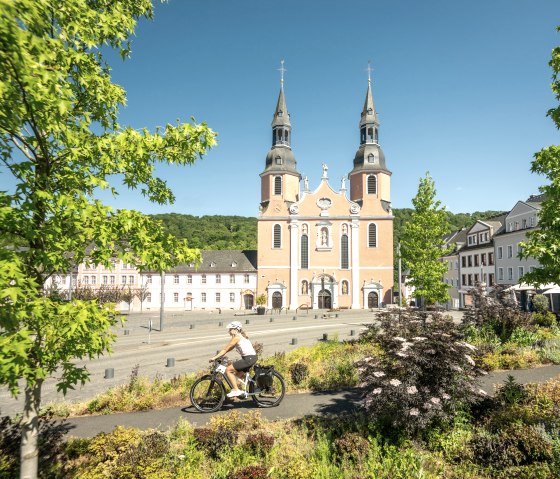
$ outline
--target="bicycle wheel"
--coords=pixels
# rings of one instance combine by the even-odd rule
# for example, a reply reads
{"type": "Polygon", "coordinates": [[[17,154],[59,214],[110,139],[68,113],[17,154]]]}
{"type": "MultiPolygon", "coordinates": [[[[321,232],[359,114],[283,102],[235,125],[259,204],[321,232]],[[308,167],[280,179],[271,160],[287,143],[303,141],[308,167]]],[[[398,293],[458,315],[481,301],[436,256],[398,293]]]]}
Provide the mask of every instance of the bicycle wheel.
{"type": "Polygon", "coordinates": [[[214,412],[221,408],[226,395],[224,386],[222,382],[211,375],[205,375],[197,380],[192,386],[190,392],[190,399],[192,404],[198,411],[205,412],[214,412]]]}
{"type": "MultiPolygon", "coordinates": [[[[261,407],[273,407],[279,405],[283,398],[285,393],[285,382],[282,376],[275,370],[272,374],[272,382],[271,386],[263,388],[258,394],[251,396],[254,402],[261,407]]],[[[252,393],[260,390],[252,380],[249,385],[249,392],[252,393]]]]}

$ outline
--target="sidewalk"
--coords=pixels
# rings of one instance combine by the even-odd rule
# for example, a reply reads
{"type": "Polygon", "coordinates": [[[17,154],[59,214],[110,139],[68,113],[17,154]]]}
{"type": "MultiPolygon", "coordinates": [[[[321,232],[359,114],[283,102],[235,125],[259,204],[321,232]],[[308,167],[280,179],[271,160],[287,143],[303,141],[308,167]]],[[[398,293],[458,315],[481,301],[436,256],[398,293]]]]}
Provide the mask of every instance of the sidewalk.
{"type": "MultiPolygon", "coordinates": [[[[90,416],[70,419],[64,423],[70,437],[92,437],[102,432],[110,432],[117,426],[134,427],[142,429],[158,429],[164,431],[172,427],[181,419],[186,420],[196,426],[201,426],[207,423],[212,415],[219,414],[224,414],[232,410],[237,410],[242,413],[258,410],[264,418],[269,420],[286,419],[312,414],[333,414],[345,411],[350,411],[360,406],[360,392],[357,388],[345,391],[309,393],[287,395],[278,407],[268,409],[257,407],[252,400],[238,400],[225,404],[221,411],[211,414],[198,413],[193,407],[174,408],[99,416],[90,416]]],[[[545,382],[560,375],[560,365],[552,365],[532,369],[494,372],[482,378],[480,382],[482,389],[489,394],[493,394],[496,386],[501,385],[510,374],[520,383],[526,383],[545,382]]]]}

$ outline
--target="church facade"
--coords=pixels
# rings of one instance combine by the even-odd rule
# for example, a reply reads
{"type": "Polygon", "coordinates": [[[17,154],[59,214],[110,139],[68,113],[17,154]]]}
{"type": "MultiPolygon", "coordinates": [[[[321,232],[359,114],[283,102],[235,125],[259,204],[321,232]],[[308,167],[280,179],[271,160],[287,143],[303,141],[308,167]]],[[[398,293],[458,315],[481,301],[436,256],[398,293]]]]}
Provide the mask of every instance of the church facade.
{"type": "Polygon", "coordinates": [[[291,124],[282,83],[272,123],[272,146],[267,155],[264,169],[261,174],[261,200],[258,221],[258,294],[265,294],[268,308],[288,308],[292,310],[302,307],[316,309],[361,308],[377,308],[392,302],[393,274],[393,220],[390,197],[391,172],[387,169],[384,155],[378,140],[379,123],[369,82],[359,124],[359,145],[352,164],[349,160],[348,182],[345,176],[337,190],[330,185],[327,165],[323,164],[319,187],[310,191],[308,178],[301,178],[291,146],[291,124]]]}

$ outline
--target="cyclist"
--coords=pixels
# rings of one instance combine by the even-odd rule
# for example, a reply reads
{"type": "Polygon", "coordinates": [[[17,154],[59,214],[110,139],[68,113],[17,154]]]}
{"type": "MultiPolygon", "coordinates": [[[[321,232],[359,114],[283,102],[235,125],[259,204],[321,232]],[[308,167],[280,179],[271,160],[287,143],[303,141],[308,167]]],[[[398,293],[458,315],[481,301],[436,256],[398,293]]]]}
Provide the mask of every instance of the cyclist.
{"type": "Polygon", "coordinates": [[[249,370],[257,361],[257,355],[252,344],[243,330],[240,322],[235,321],[230,323],[226,327],[231,337],[229,343],[218,353],[209,360],[211,362],[223,356],[234,348],[241,354],[241,359],[229,364],[226,369],[226,375],[233,386],[233,389],[227,395],[228,398],[236,397],[244,393],[237,388],[237,384],[236,377],[243,379],[244,375],[243,373],[249,370]]]}

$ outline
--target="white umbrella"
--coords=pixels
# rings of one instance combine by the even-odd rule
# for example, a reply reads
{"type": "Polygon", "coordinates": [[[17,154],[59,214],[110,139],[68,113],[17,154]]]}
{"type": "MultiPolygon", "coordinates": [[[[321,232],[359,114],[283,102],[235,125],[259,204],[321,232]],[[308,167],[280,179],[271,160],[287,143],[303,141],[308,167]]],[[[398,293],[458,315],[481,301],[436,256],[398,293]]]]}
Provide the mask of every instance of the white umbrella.
{"type": "Polygon", "coordinates": [[[543,294],[560,294],[560,286],[556,286],[543,292],[543,294]]]}

